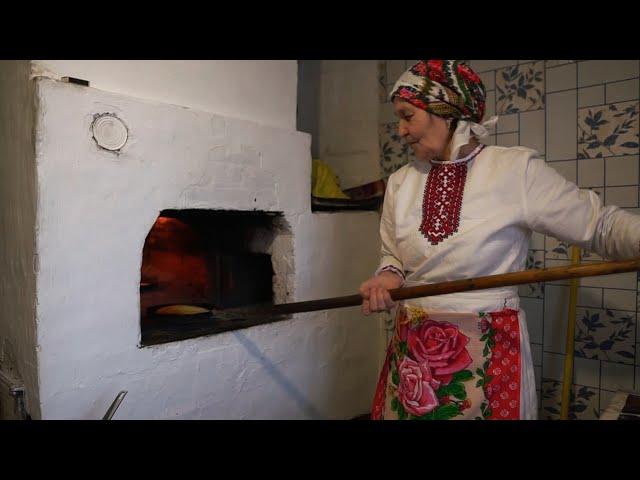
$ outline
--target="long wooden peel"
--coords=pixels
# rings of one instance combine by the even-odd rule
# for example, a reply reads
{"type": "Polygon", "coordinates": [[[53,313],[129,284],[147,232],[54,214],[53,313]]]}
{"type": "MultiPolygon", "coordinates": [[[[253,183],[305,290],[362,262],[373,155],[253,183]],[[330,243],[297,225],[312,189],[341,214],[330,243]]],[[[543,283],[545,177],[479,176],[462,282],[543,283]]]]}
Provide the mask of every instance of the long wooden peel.
{"type": "MultiPolygon", "coordinates": [[[[562,266],[550,268],[537,269],[445,282],[401,288],[390,290],[391,297],[394,301],[461,292],[502,287],[575,278],[613,274],[640,270],[640,258],[629,260],[604,262],[589,264],[562,266]]],[[[274,305],[237,309],[238,313],[245,315],[277,315],[298,313],[332,309],[360,305],[363,299],[360,294],[346,296],[274,305]]]]}

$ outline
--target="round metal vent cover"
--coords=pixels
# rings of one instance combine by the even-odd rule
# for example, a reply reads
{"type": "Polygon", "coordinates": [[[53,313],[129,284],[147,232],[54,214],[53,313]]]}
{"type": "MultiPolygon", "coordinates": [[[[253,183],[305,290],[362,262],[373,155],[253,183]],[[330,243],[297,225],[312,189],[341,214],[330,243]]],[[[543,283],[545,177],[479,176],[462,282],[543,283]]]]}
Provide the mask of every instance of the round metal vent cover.
{"type": "Polygon", "coordinates": [[[92,129],[93,135],[98,145],[105,149],[114,151],[122,148],[125,144],[128,138],[128,131],[124,123],[114,115],[110,114],[105,114],[96,118],[92,125],[92,129]]]}

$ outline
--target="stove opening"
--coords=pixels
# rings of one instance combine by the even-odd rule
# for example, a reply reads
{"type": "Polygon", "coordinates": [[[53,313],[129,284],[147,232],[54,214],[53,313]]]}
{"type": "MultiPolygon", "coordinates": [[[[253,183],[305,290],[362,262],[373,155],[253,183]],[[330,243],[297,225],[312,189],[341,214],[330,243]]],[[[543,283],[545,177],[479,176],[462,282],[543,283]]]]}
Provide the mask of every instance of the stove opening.
{"type": "Polygon", "coordinates": [[[243,316],[227,309],[286,302],[290,297],[289,281],[292,276],[292,236],[283,214],[272,212],[203,210],[163,210],[148,234],[143,248],[140,286],[141,346],[163,343],[212,334],[284,319],[288,316],[243,316]]]}

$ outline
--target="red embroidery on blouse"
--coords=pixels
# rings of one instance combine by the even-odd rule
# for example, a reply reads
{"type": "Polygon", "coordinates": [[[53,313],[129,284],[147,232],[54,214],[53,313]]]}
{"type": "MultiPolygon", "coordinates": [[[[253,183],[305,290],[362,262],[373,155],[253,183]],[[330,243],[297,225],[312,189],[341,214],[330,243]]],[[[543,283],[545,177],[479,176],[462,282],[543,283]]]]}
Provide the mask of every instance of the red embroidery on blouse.
{"type": "Polygon", "coordinates": [[[467,173],[467,162],[454,164],[435,164],[429,171],[423,198],[423,217],[420,227],[421,233],[429,240],[432,245],[436,245],[456,232],[459,226],[460,213],[467,173]]]}
{"type": "Polygon", "coordinates": [[[467,171],[467,164],[434,165],[429,172],[423,199],[423,219],[419,230],[434,246],[457,231],[459,224],[459,217],[467,171]]]}

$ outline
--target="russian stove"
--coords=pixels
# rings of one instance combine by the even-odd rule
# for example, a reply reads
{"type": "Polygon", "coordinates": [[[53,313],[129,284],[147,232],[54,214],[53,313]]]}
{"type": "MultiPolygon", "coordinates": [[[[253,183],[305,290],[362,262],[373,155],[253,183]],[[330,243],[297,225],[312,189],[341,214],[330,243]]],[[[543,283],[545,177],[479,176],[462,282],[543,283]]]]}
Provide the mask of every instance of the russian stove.
{"type": "Polygon", "coordinates": [[[100,419],[120,390],[128,391],[114,419],[344,419],[368,412],[385,343],[381,319],[362,316],[357,308],[298,314],[284,318],[266,318],[251,327],[230,330],[215,328],[216,318],[201,316],[195,328],[191,319],[163,318],[153,314],[160,305],[180,303],[225,307],[263,301],[281,303],[352,294],[376,266],[379,247],[377,234],[379,218],[375,212],[312,214],[310,208],[310,137],[289,126],[276,125],[65,82],[39,74],[24,76],[24,63],[4,62],[0,87],[10,104],[1,113],[0,122],[15,122],[0,139],[4,177],[3,234],[8,240],[2,256],[2,317],[0,321],[0,368],[24,383],[26,410],[33,419],[100,419]]]}

